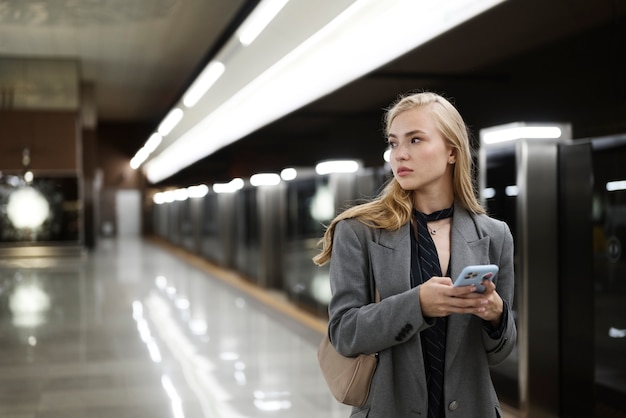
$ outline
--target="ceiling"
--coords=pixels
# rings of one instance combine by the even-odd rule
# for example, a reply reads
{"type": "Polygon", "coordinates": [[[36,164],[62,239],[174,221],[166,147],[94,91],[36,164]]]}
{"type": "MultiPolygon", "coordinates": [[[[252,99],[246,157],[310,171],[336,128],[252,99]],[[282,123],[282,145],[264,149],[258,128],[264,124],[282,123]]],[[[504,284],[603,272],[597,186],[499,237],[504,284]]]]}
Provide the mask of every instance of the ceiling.
{"type": "MultiPolygon", "coordinates": [[[[435,90],[453,99],[475,136],[482,127],[517,121],[562,121],[572,123],[575,138],[626,132],[626,66],[621,58],[626,50],[626,0],[509,0],[382,67],[252,133],[162,181],[159,185],[184,185],[225,181],[237,176],[246,177],[261,171],[278,171],[288,166],[309,166],[327,158],[356,158],[368,165],[380,165],[384,143],[381,134],[382,111],[402,92],[418,89],[435,90]]],[[[61,108],[86,102],[79,91],[58,88],[69,75],[93,92],[92,104],[99,124],[142,122],[156,125],[174,105],[200,71],[223,46],[259,1],[223,0],[0,0],[0,107],[23,106],[61,108]]],[[[147,138],[137,138],[136,149],[140,148],[147,138]]],[[[265,48],[265,56],[272,56],[273,49],[265,48]]],[[[424,18],[416,16],[416,26],[424,18]]]]}

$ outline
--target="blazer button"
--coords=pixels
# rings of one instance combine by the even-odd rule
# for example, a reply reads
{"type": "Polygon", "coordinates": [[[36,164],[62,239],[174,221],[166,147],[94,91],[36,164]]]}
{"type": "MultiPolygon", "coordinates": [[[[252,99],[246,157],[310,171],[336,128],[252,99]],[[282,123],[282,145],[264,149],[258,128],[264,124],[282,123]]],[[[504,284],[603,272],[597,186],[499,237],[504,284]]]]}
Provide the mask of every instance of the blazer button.
{"type": "Polygon", "coordinates": [[[452,411],[456,410],[458,407],[458,403],[457,401],[453,401],[448,405],[448,409],[452,411]]]}

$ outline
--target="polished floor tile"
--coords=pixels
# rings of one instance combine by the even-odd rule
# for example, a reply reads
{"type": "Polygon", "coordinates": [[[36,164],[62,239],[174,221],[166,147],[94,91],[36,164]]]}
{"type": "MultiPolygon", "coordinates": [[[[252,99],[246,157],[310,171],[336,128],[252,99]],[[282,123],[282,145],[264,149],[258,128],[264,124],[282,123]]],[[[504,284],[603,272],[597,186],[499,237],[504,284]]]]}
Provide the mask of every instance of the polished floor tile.
{"type": "Polygon", "coordinates": [[[96,250],[81,257],[6,259],[0,260],[0,416],[10,418],[55,418],[112,417],[116,418],[287,417],[348,417],[350,408],[337,403],[329,393],[319,371],[315,354],[320,336],[319,332],[261,302],[202,269],[147,241],[125,239],[100,242],[96,250]]]}

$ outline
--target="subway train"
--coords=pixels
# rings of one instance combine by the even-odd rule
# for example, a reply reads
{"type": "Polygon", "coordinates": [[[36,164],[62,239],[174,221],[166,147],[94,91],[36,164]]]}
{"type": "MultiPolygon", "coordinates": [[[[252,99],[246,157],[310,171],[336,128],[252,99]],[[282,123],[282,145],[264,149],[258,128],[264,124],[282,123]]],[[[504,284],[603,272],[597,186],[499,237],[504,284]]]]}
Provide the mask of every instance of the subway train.
{"type": "MultiPolygon", "coordinates": [[[[491,215],[508,222],[515,239],[516,294],[513,308],[518,326],[519,338],[517,349],[506,362],[491,371],[499,394],[506,403],[533,417],[555,414],[566,417],[626,416],[626,261],[623,250],[626,230],[626,135],[573,140],[570,124],[552,124],[553,132],[541,131],[545,124],[519,123],[481,130],[477,162],[478,186],[482,200],[491,215]],[[497,134],[516,130],[522,133],[500,139],[497,134]]],[[[280,290],[295,304],[322,317],[326,316],[330,292],[327,267],[316,267],[310,259],[319,251],[318,243],[326,226],[341,209],[377,195],[390,176],[389,167],[363,168],[358,165],[349,172],[319,172],[311,168],[286,170],[282,179],[278,174],[266,175],[264,179],[235,179],[231,183],[159,192],[154,195],[150,223],[155,234],[228,269],[237,271],[260,287],[280,290]]]]}

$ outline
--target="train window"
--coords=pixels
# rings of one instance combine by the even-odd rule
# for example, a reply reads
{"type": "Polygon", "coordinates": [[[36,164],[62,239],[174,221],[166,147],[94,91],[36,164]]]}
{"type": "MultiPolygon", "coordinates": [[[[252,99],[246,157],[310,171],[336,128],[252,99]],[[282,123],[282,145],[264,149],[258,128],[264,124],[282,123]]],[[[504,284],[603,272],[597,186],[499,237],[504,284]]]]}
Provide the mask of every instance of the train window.
{"type": "Polygon", "coordinates": [[[594,149],[592,160],[594,185],[593,198],[593,227],[595,332],[595,362],[596,408],[607,411],[614,410],[626,411],[626,334],[626,255],[624,251],[626,240],[626,165],[626,138],[604,149],[594,149]]]}

